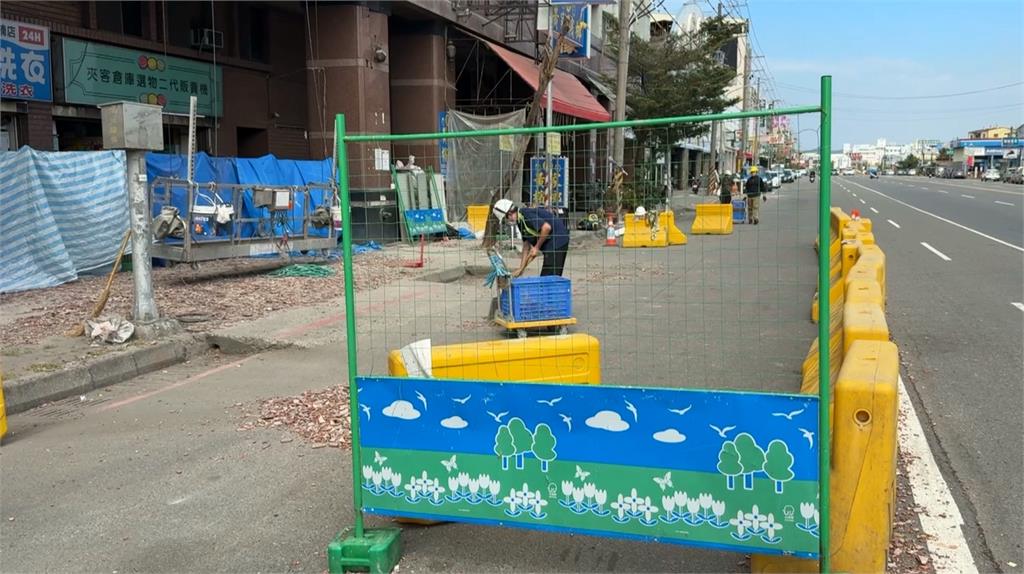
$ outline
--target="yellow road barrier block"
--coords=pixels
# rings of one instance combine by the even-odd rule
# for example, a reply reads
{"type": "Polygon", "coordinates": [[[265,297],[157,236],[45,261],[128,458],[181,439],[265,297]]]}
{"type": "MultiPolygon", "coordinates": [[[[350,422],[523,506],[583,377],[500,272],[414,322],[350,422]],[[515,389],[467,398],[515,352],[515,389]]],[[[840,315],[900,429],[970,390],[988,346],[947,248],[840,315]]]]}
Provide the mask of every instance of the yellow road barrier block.
{"type": "Polygon", "coordinates": [[[0,375],[0,439],[2,439],[5,435],[7,431],[7,425],[5,405],[3,393],[2,382],[2,375],[0,375]]]}
{"type": "Polygon", "coordinates": [[[862,340],[889,341],[889,333],[885,316],[879,305],[870,303],[847,303],[844,308],[843,319],[843,342],[844,356],[855,341],[862,340]]]}
{"type": "Polygon", "coordinates": [[[873,267],[877,276],[882,293],[884,298],[886,291],[886,258],[883,250],[876,245],[870,244],[859,246],[858,262],[863,262],[873,267]]]}
{"type": "Polygon", "coordinates": [[[885,307],[885,300],[878,282],[867,279],[861,279],[855,278],[847,283],[845,297],[846,303],[864,303],[873,304],[879,306],[884,313],[885,307]]]}
{"type": "Polygon", "coordinates": [[[854,241],[843,242],[841,246],[842,255],[841,256],[842,261],[841,266],[841,275],[844,281],[856,263],[858,258],[860,248],[860,244],[854,240],[854,241]]]}
{"type": "Polygon", "coordinates": [[[875,245],[875,239],[873,233],[869,232],[862,231],[855,234],[856,240],[866,245],[870,244],[871,245],[875,245]]]}
{"type": "Polygon", "coordinates": [[[732,212],[732,208],[731,204],[698,204],[696,207],[696,214],[694,222],[691,228],[691,234],[731,234],[733,230],[732,212]]]}
{"type": "Polygon", "coordinates": [[[485,230],[489,207],[488,205],[469,205],[467,208],[467,218],[470,228],[475,232],[477,232],[485,230]]]}
{"type": "MultiPolygon", "coordinates": [[[[831,475],[831,556],[833,571],[855,573],[885,572],[887,550],[890,543],[895,492],[896,438],[899,363],[896,345],[886,341],[857,341],[849,349],[835,385],[833,412],[833,453],[831,475]]],[[[755,573],[817,572],[818,561],[775,556],[753,555],[750,570],[755,573]]]]}
{"type": "MultiPolygon", "coordinates": [[[[440,379],[460,379],[490,381],[508,381],[560,383],[600,384],[600,345],[597,339],[587,334],[578,333],[565,336],[531,337],[523,339],[496,340],[431,347],[432,375],[440,379]]],[[[388,363],[388,373],[392,376],[408,376],[399,350],[389,352],[388,363]]]]}
{"type": "Polygon", "coordinates": [[[664,211],[659,214],[659,225],[667,230],[669,245],[685,245],[688,241],[685,235],[676,225],[673,211],[664,211]]]}
{"type": "Polygon", "coordinates": [[[659,224],[653,231],[645,216],[639,216],[630,214],[625,216],[625,232],[623,236],[622,243],[622,248],[661,247],[667,247],[669,244],[669,234],[667,228],[659,222],[659,224]]]}
{"type": "Polygon", "coordinates": [[[851,282],[857,280],[867,280],[876,282],[879,286],[883,299],[886,299],[886,280],[884,258],[880,258],[874,255],[865,256],[862,250],[862,254],[858,259],[858,263],[850,270],[845,280],[847,290],[851,282]]]}

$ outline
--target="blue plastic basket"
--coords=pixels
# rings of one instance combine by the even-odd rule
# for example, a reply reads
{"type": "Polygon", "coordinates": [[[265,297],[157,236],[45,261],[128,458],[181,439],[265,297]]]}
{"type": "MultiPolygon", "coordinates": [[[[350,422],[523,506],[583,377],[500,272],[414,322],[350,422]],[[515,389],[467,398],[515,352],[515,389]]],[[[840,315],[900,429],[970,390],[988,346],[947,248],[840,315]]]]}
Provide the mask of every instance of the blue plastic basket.
{"type": "Polygon", "coordinates": [[[571,280],[559,276],[521,277],[511,281],[511,297],[508,289],[501,290],[499,297],[500,310],[504,316],[518,322],[553,320],[571,318],[571,280]]]}
{"type": "Polygon", "coordinates": [[[742,199],[738,200],[732,200],[732,218],[734,223],[744,223],[746,218],[746,201],[742,199]]]}

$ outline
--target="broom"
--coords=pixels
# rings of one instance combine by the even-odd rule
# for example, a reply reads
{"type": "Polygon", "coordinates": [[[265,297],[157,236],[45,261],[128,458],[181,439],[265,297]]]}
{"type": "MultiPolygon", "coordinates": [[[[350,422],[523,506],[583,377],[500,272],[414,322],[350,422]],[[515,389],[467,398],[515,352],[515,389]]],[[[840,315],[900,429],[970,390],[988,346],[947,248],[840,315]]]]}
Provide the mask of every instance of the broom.
{"type": "MultiPolygon", "coordinates": [[[[131,235],[130,228],[126,233],[123,239],[117,254],[111,271],[104,288],[101,292],[90,314],[86,319],[92,319],[98,317],[105,307],[109,297],[114,278],[119,269],[122,258],[131,235]]],[[[69,337],[78,337],[84,335],[85,329],[84,320],[64,333],[69,337]]]]}

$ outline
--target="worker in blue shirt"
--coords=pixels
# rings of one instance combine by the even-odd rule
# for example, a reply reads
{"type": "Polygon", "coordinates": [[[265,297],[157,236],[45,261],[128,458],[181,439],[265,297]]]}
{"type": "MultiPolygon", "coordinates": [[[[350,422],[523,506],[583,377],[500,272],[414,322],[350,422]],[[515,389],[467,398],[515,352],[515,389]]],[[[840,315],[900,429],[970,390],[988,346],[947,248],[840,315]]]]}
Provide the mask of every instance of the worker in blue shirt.
{"type": "Polygon", "coordinates": [[[533,208],[517,207],[510,199],[498,199],[492,211],[500,224],[505,220],[518,227],[524,242],[523,254],[521,264],[515,275],[521,275],[530,262],[539,255],[543,253],[543,263],[540,276],[562,276],[569,245],[569,232],[560,218],[548,208],[542,207],[533,208]]]}

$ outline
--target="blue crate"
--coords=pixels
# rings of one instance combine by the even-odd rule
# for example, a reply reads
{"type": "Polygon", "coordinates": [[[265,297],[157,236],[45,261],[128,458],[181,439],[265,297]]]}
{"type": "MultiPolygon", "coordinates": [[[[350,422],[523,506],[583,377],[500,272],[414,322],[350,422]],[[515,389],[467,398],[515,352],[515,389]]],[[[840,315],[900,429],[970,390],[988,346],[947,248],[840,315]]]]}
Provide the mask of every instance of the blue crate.
{"type": "Polygon", "coordinates": [[[511,280],[511,298],[507,289],[501,290],[499,297],[500,310],[504,316],[518,322],[553,320],[571,318],[571,280],[558,276],[542,276],[538,277],[525,277],[511,280]]]}
{"type": "Polygon", "coordinates": [[[732,200],[733,216],[732,218],[734,223],[745,223],[746,217],[746,202],[743,198],[739,200],[732,200]]]}

